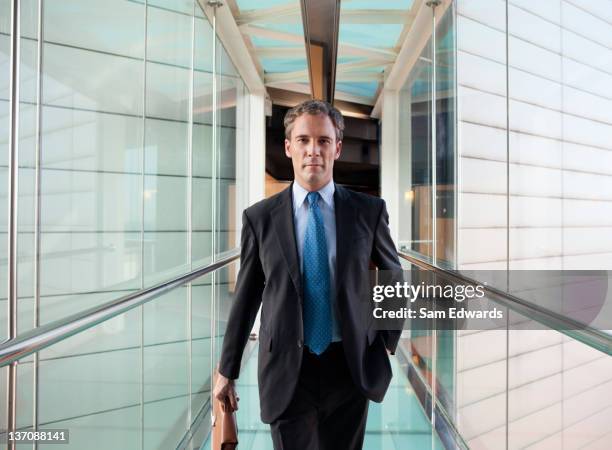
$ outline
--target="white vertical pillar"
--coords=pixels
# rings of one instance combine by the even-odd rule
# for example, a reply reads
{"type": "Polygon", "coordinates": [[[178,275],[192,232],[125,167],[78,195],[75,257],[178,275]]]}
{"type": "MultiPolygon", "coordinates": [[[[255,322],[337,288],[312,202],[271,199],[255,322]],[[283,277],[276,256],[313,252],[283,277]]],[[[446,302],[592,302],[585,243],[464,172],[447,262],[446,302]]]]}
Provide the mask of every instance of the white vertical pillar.
{"type": "Polygon", "coordinates": [[[247,148],[248,172],[248,205],[251,205],[265,198],[265,152],[266,144],[265,121],[265,92],[249,93],[248,134],[247,148]]]}
{"type": "MultiPolygon", "coordinates": [[[[265,198],[265,160],[266,138],[265,91],[257,91],[248,93],[249,112],[248,110],[248,131],[245,133],[247,138],[245,144],[247,148],[245,161],[247,165],[248,179],[247,206],[255,203],[265,198]]],[[[258,334],[260,323],[260,312],[258,312],[251,332],[258,334]]]]}
{"type": "Polygon", "coordinates": [[[236,180],[235,187],[235,198],[233,216],[235,220],[236,231],[233,244],[235,248],[240,246],[240,234],[242,211],[248,206],[249,202],[248,196],[249,194],[249,163],[248,159],[249,145],[249,97],[248,90],[240,83],[236,93],[236,132],[235,159],[236,180]]]}
{"type": "Polygon", "coordinates": [[[399,110],[398,91],[389,89],[384,89],[382,93],[382,110],[381,117],[382,121],[381,138],[380,165],[381,196],[386,202],[387,208],[389,215],[391,236],[397,245],[399,234],[399,195],[398,191],[399,187],[399,110]]]}

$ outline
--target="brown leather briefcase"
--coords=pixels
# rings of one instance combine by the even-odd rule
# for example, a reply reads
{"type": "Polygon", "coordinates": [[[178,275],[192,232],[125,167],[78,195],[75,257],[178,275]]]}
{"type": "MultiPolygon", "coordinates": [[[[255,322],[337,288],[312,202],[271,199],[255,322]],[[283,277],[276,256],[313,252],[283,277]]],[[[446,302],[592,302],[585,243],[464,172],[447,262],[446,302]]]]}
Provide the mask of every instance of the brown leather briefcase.
{"type": "MultiPolygon", "coordinates": [[[[221,402],[213,398],[213,415],[214,417],[212,435],[212,450],[236,450],[238,445],[237,428],[235,414],[228,399],[227,401],[226,399],[225,408],[223,408],[221,402]]],[[[215,375],[215,383],[216,381],[216,373],[215,375]]]]}

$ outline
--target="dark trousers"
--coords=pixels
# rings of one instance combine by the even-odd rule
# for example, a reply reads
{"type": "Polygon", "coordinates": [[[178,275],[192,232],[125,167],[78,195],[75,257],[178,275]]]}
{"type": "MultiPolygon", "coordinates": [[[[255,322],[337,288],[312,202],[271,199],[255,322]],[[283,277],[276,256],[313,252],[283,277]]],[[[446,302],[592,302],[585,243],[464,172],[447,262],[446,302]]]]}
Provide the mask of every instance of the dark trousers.
{"type": "Polygon", "coordinates": [[[298,383],[291,402],[281,416],[271,424],[272,438],[275,450],[361,450],[363,445],[369,400],[359,392],[353,382],[345,358],[341,341],[330,345],[322,355],[318,356],[305,347],[298,383]]]}

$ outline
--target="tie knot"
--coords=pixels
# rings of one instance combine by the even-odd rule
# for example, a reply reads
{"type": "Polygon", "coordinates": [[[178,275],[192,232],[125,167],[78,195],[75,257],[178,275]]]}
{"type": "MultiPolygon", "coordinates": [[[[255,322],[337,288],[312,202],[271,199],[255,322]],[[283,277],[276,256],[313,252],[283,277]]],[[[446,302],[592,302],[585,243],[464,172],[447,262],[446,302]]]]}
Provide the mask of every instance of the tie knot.
{"type": "Polygon", "coordinates": [[[319,192],[309,192],[307,195],[307,199],[309,203],[310,206],[317,203],[317,199],[318,200],[320,196],[319,192]]]}

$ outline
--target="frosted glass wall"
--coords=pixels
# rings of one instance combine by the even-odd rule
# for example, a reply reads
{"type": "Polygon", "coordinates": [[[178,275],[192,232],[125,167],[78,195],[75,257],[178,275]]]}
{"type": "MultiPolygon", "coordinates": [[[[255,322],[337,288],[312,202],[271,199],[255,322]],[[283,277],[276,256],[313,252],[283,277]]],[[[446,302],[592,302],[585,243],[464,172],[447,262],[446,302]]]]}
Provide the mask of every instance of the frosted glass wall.
{"type": "MultiPolygon", "coordinates": [[[[435,69],[450,75],[456,68],[456,81],[449,75],[449,88],[433,83],[431,37],[399,93],[400,111],[400,248],[426,260],[436,260],[437,265],[461,270],[612,269],[612,170],[612,9],[609,1],[548,0],[536,2],[517,0],[455,0],[438,21],[435,69]],[[436,98],[436,186],[438,207],[434,215],[431,205],[433,139],[431,130],[433,94],[436,98]],[[452,247],[452,233],[445,232],[443,206],[458,237],[454,253],[443,250],[452,247]],[[453,17],[450,29],[456,40],[456,49],[444,44],[444,31],[453,17]],[[456,160],[458,177],[442,183],[441,166],[451,173],[456,160]],[[456,94],[456,115],[450,101],[444,109],[439,101],[456,94]],[[448,190],[457,200],[455,212],[444,195],[448,190]],[[455,158],[443,159],[446,150],[455,158]]],[[[439,402],[470,448],[605,448],[612,430],[612,358],[556,330],[489,330],[413,332],[407,344],[412,362],[431,389],[435,383],[439,402]]]]}
{"type": "MultiPolygon", "coordinates": [[[[552,0],[533,2],[518,0],[457,0],[457,48],[460,185],[458,261],[460,269],[612,269],[612,218],[609,195],[612,191],[611,153],[612,97],[610,90],[612,71],[612,10],[608,2],[552,0]]],[[[612,430],[612,358],[556,331],[511,330],[459,333],[457,347],[457,420],[464,438],[472,448],[603,448],[612,430]]]]}
{"type": "Polygon", "coordinates": [[[603,6],[608,2],[585,2],[550,0],[539,2],[459,0],[458,5],[458,62],[461,141],[459,147],[462,174],[461,203],[464,220],[460,226],[460,263],[463,268],[506,268],[507,263],[511,269],[612,269],[612,226],[609,194],[612,190],[611,154],[612,112],[612,61],[610,9],[603,6]],[[506,54],[506,5],[508,30],[508,54],[506,54]],[[509,218],[506,214],[506,197],[509,197],[509,218]],[[509,180],[505,175],[509,163],[509,180]]]}
{"type": "MultiPolygon", "coordinates": [[[[238,246],[239,213],[244,207],[246,181],[242,166],[248,91],[197,1],[66,0],[25,0],[21,2],[18,192],[18,334],[204,266],[223,252],[238,246]]],[[[174,448],[209,399],[213,361],[211,354],[211,302],[217,297],[222,312],[228,309],[236,266],[221,274],[204,277],[61,343],[20,361],[17,372],[17,426],[45,425],[72,429],[70,448],[174,448]]],[[[6,334],[7,226],[7,185],[9,112],[10,0],[0,0],[0,245],[0,342],[6,334]]],[[[0,372],[0,404],[5,405],[6,372],[4,367],[0,372]]],[[[6,422],[4,406],[0,410],[0,425],[6,422]]]]}

